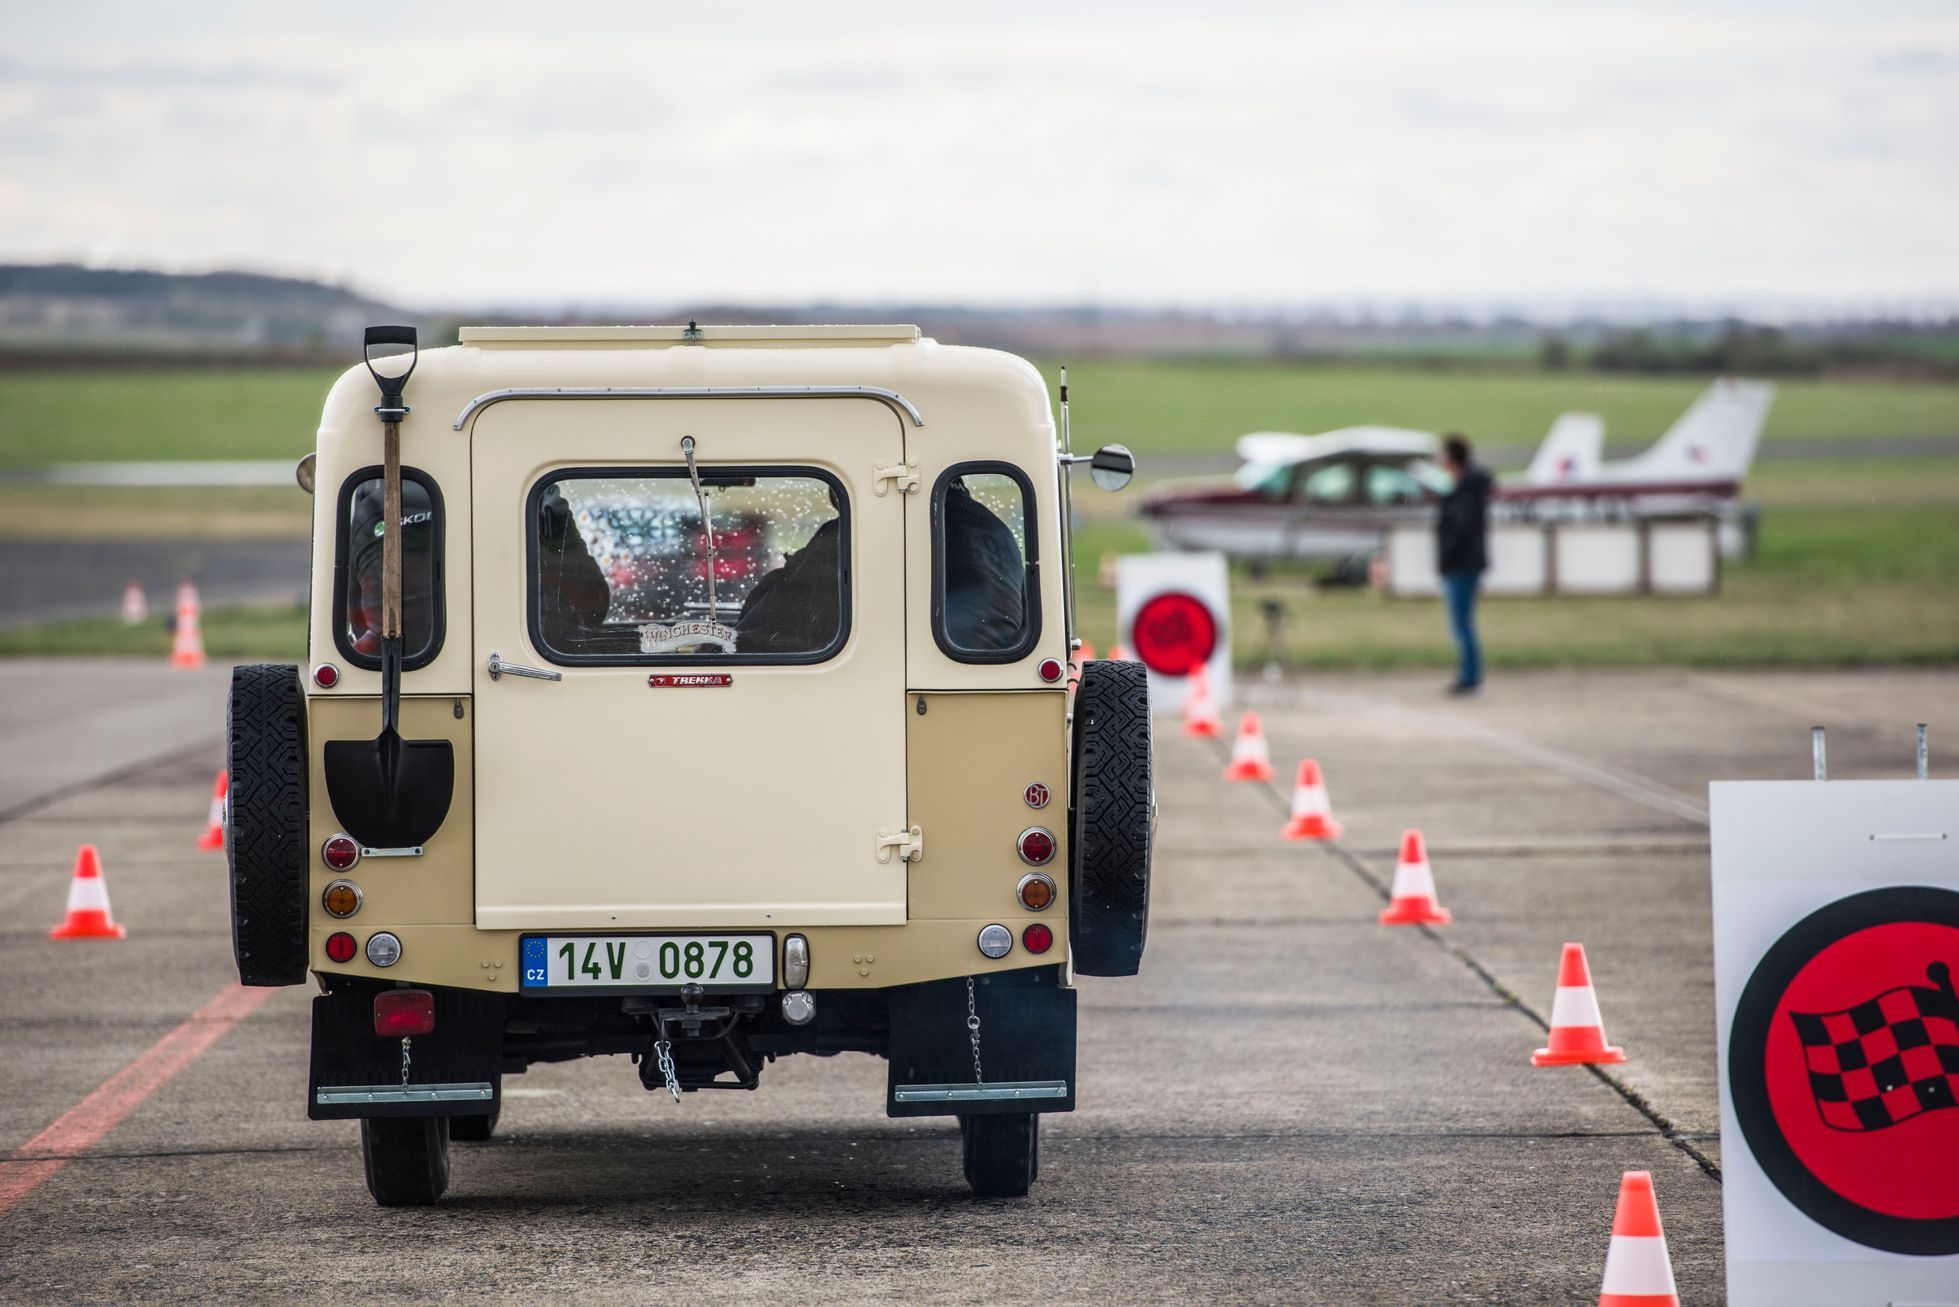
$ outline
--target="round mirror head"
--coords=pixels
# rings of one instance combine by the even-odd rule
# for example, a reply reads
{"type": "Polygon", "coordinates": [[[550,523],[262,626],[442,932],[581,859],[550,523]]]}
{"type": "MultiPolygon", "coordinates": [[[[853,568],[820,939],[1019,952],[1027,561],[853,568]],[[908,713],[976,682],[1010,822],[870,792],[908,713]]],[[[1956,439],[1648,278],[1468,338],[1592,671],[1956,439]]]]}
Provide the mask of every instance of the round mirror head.
{"type": "Polygon", "coordinates": [[[1135,459],[1131,452],[1122,444],[1108,444],[1097,450],[1091,458],[1089,467],[1091,478],[1098,487],[1105,491],[1117,491],[1126,486],[1133,477],[1135,470],[1135,459]]]}
{"type": "Polygon", "coordinates": [[[300,459],[295,470],[296,482],[308,495],[314,493],[317,457],[316,453],[309,452],[300,459]]]}

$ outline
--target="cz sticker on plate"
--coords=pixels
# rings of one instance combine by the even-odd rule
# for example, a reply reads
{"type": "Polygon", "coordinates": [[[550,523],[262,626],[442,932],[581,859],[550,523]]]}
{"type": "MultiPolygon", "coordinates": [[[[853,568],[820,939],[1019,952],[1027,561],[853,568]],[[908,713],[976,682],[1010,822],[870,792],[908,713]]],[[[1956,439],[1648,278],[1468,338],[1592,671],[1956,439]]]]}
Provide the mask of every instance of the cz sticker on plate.
{"type": "Polygon", "coordinates": [[[771,990],[774,986],[774,937],[770,934],[736,935],[608,935],[524,936],[521,941],[521,987],[526,990],[601,992],[609,990],[636,992],[697,984],[710,991],[771,990]]]}

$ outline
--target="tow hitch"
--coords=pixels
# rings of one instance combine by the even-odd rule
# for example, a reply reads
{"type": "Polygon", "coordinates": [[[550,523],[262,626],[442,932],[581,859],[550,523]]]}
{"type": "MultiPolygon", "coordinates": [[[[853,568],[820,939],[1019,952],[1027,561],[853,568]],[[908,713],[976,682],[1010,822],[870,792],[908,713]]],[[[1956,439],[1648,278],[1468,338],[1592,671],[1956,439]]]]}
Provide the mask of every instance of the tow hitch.
{"type": "Polygon", "coordinates": [[[726,1004],[703,1004],[704,987],[691,983],[680,990],[681,1006],[664,1006],[658,997],[629,997],[623,1000],[622,1009],[631,1016],[651,1018],[657,1035],[646,1053],[635,1055],[642,1084],[650,1091],[665,1088],[678,1104],[682,1090],[713,1089],[756,1089],[760,1079],[754,1053],[741,1029],[742,1018],[760,1013],[764,999],[757,994],[734,997],[726,1004]],[[721,1079],[723,1072],[733,1073],[734,1080],[721,1079]]]}

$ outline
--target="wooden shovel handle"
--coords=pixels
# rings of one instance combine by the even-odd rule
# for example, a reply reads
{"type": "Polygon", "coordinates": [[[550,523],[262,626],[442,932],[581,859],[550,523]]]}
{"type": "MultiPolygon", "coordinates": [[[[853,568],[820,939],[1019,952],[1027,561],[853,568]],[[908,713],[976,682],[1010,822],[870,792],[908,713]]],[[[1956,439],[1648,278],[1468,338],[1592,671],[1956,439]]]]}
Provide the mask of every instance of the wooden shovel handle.
{"type": "Polygon", "coordinates": [[[382,572],[382,635],[384,639],[398,639],[402,634],[403,555],[402,550],[402,501],[399,422],[384,422],[384,522],[382,572]]]}

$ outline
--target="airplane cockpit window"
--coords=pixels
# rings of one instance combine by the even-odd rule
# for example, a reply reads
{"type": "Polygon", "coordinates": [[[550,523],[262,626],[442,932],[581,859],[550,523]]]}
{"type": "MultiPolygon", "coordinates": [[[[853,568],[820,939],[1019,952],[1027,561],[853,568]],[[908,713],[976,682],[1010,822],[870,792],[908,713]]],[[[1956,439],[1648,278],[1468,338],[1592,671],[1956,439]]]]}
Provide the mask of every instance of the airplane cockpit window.
{"type": "Polygon", "coordinates": [[[1350,462],[1337,462],[1325,465],[1306,474],[1299,487],[1299,498],[1310,502],[1329,503],[1345,502],[1351,499],[1356,483],[1356,468],[1350,462]]]}
{"type": "Polygon", "coordinates": [[[1268,464],[1248,463],[1239,469],[1235,479],[1241,489],[1269,498],[1283,498],[1292,478],[1293,464],[1268,464]]]}
{"type": "Polygon", "coordinates": [[[1366,498],[1370,504],[1381,506],[1408,504],[1421,502],[1425,497],[1423,485],[1408,468],[1390,464],[1374,464],[1367,469],[1365,483],[1366,498]]]}

